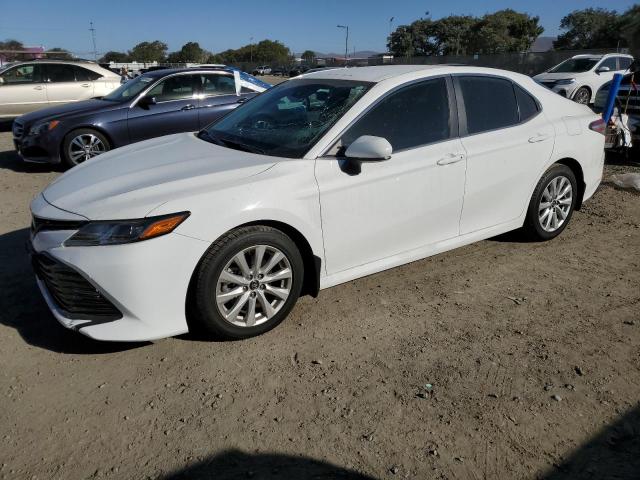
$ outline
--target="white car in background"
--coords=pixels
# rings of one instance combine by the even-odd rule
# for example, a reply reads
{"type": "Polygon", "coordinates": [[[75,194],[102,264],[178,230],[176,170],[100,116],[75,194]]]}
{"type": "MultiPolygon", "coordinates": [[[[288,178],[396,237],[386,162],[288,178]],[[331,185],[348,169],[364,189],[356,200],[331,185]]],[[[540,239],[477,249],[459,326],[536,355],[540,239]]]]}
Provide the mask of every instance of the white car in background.
{"type": "Polygon", "coordinates": [[[34,61],[21,62],[0,70],[0,119],[11,119],[44,107],[85,100],[106,95],[120,86],[120,76],[92,62],[70,61],[38,60],[34,61]]]}
{"type": "Polygon", "coordinates": [[[565,229],[575,209],[592,196],[601,181],[604,157],[604,122],[588,108],[562,98],[523,75],[500,70],[445,65],[439,66],[383,66],[320,71],[281,83],[250,100],[200,132],[171,135],[119,148],[83,163],[58,178],[32,201],[32,259],[40,288],[52,312],[63,325],[98,340],[141,341],[181,334],[196,326],[226,338],[246,338],[271,330],[287,316],[301,294],[315,295],[322,289],[520,228],[533,240],[551,240],[565,229]]]}
{"type": "Polygon", "coordinates": [[[585,104],[590,104],[594,102],[597,91],[606,83],[612,79],[615,73],[623,73],[627,72],[634,59],[631,55],[621,54],[596,55],[586,54],[572,57],[549,70],[533,77],[535,81],[561,95],[578,103],[585,104]]]}

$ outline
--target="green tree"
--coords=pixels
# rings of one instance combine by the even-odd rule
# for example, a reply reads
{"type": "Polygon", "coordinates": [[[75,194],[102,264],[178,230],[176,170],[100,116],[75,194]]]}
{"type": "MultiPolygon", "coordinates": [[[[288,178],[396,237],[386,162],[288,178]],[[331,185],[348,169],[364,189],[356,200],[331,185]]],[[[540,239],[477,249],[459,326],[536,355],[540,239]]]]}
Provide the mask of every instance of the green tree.
{"type": "Polygon", "coordinates": [[[285,46],[282,42],[269,40],[263,40],[255,45],[246,45],[237,49],[231,49],[221,52],[217,55],[221,63],[232,64],[240,62],[248,62],[252,60],[259,63],[284,63],[289,62],[291,55],[289,48],[285,46]]]}
{"type": "Polygon", "coordinates": [[[390,53],[391,53],[396,57],[410,57],[415,55],[413,39],[413,34],[411,26],[403,25],[399,25],[396,29],[388,38],[387,46],[390,53]]]}
{"type": "Polygon", "coordinates": [[[120,63],[129,62],[130,60],[129,56],[127,53],[115,51],[109,51],[100,58],[99,61],[101,63],[107,63],[111,62],[120,63]]]}
{"type": "Polygon", "coordinates": [[[536,39],[543,33],[544,29],[539,24],[539,17],[517,12],[511,9],[505,9],[484,16],[471,30],[470,47],[474,53],[490,54],[512,52],[526,52],[536,39]]]}
{"type": "Polygon", "coordinates": [[[478,22],[477,18],[470,16],[448,16],[437,21],[435,27],[436,31],[435,35],[438,41],[438,53],[445,55],[465,55],[473,53],[469,48],[470,44],[471,31],[478,22]]]}
{"type": "Polygon", "coordinates": [[[24,49],[23,43],[13,39],[8,39],[3,42],[0,42],[0,51],[6,51],[2,53],[4,58],[8,61],[23,59],[24,55],[16,52],[24,49]]]}
{"type": "Polygon", "coordinates": [[[167,49],[168,49],[167,44],[158,40],[151,42],[142,42],[133,47],[128,53],[128,55],[132,61],[145,62],[161,62],[165,61],[167,49]]]}
{"type": "Polygon", "coordinates": [[[49,48],[47,58],[52,58],[64,60],[69,60],[73,59],[73,55],[71,54],[67,51],[63,49],[58,47],[55,47],[50,49],[49,48]]]}
{"type": "Polygon", "coordinates": [[[172,52],[167,58],[167,62],[172,63],[205,63],[209,57],[210,53],[200,47],[199,43],[195,42],[187,42],[178,52],[172,52]]]}
{"type": "Polygon", "coordinates": [[[624,37],[632,53],[636,59],[640,59],[640,5],[635,5],[625,12],[620,21],[621,28],[623,37],[624,37]]]}
{"type": "Polygon", "coordinates": [[[575,10],[562,18],[560,26],[564,31],[554,43],[554,49],[579,49],[602,48],[610,48],[618,46],[619,42],[626,44],[621,28],[622,20],[616,11],[602,8],[588,8],[581,10],[575,10]]]}
{"type": "Polygon", "coordinates": [[[309,50],[307,50],[302,53],[301,57],[307,64],[311,64],[315,63],[316,56],[314,51],[309,50]]]}

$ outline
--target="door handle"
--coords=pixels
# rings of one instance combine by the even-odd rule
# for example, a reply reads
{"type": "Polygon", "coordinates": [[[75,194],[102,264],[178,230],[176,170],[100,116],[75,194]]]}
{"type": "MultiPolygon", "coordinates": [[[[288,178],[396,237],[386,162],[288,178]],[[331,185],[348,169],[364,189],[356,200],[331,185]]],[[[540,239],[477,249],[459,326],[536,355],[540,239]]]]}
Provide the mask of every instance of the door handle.
{"type": "Polygon", "coordinates": [[[181,108],[182,112],[183,111],[191,110],[196,108],[195,105],[189,104],[181,108]]]}
{"type": "Polygon", "coordinates": [[[247,99],[243,97],[242,97],[238,99],[236,103],[243,103],[247,101],[247,99]]]}
{"type": "Polygon", "coordinates": [[[535,136],[528,139],[529,143],[535,143],[544,141],[550,138],[550,135],[546,134],[539,134],[535,136]]]}
{"type": "Polygon", "coordinates": [[[35,85],[34,90],[42,90],[44,87],[40,85],[36,86],[35,85]]]}
{"type": "Polygon", "coordinates": [[[460,161],[464,160],[465,156],[464,154],[449,154],[437,161],[437,165],[442,166],[443,166],[460,162],[460,161]]]}
{"type": "Polygon", "coordinates": [[[88,83],[83,83],[85,84],[81,84],[81,86],[86,88],[90,87],[90,84],[88,83]]]}

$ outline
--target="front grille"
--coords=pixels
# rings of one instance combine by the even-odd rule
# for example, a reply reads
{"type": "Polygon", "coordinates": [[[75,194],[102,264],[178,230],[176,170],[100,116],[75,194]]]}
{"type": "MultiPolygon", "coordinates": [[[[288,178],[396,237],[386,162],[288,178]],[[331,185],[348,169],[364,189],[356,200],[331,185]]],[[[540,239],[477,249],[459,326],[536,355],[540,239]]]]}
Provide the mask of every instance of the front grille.
{"type": "Polygon", "coordinates": [[[45,285],[51,296],[65,317],[73,319],[102,320],[116,320],[122,317],[122,313],[79,273],[70,267],[43,253],[35,253],[32,257],[33,268],[37,276],[45,285]]]}
{"type": "Polygon", "coordinates": [[[14,138],[18,139],[22,138],[22,137],[24,133],[24,127],[21,123],[16,120],[13,123],[12,129],[14,138]]]}
{"type": "Polygon", "coordinates": [[[34,235],[41,231],[62,230],[78,230],[87,223],[87,221],[67,220],[58,220],[46,219],[34,216],[33,215],[31,225],[31,233],[34,235]]]}

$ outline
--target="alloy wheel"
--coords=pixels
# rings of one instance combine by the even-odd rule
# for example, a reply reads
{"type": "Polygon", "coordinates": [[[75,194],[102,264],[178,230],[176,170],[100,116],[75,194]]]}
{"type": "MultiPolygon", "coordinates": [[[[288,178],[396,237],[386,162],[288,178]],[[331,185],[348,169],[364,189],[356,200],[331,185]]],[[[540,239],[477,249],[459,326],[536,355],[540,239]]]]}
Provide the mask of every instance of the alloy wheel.
{"type": "Polygon", "coordinates": [[[70,143],[68,149],[68,156],[72,161],[73,163],[77,164],[90,159],[107,151],[106,145],[95,135],[88,133],[84,134],[81,134],[75,137],[70,143]]]}
{"type": "Polygon", "coordinates": [[[580,104],[585,104],[585,105],[589,104],[590,99],[590,95],[589,91],[583,88],[580,88],[576,93],[574,99],[574,101],[580,104]]]}
{"type": "Polygon", "coordinates": [[[283,307],[290,295],[293,282],[293,275],[290,262],[286,255],[279,249],[269,245],[256,245],[245,249],[236,254],[223,268],[217,280],[215,295],[215,299],[218,310],[224,319],[235,326],[246,327],[253,327],[267,322],[283,307]]]}
{"type": "Polygon", "coordinates": [[[554,232],[560,228],[565,222],[568,217],[572,207],[573,197],[572,185],[569,179],[564,176],[557,176],[552,179],[543,190],[538,210],[539,222],[543,230],[550,233],[554,232]]]}

